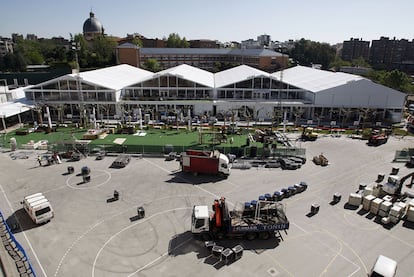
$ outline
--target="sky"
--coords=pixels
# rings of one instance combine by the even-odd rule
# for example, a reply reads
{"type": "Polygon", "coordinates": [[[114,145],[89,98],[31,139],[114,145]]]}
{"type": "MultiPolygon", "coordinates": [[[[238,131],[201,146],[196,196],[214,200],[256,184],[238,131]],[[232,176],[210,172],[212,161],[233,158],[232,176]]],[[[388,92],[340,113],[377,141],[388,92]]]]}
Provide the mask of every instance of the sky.
{"type": "Polygon", "coordinates": [[[294,40],[302,38],[332,44],[340,43],[353,37],[369,41],[385,36],[391,38],[413,40],[414,36],[413,22],[414,0],[408,0],[295,0],[181,0],[72,0],[68,1],[52,0],[1,0],[0,36],[11,37],[11,33],[34,34],[39,37],[48,38],[59,36],[69,39],[71,34],[82,33],[83,23],[88,18],[91,10],[103,25],[106,34],[121,37],[134,33],[138,33],[148,38],[163,38],[172,33],[177,33],[188,40],[199,39],[209,39],[223,42],[256,39],[258,35],[266,34],[271,36],[271,40],[278,41],[294,40]]]}

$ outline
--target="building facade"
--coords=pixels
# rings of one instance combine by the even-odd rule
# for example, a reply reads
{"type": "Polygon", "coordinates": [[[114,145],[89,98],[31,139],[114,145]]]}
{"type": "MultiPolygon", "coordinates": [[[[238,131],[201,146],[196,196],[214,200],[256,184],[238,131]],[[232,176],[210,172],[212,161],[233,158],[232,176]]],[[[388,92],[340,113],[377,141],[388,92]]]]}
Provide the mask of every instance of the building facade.
{"type": "Polygon", "coordinates": [[[162,69],[170,68],[182,64],[186,64],[206,70],[215,72],[220,65],[230,65],[232,66],[244,64],[266,71],[271,72],[281,68],[286,68],[288,61],[288,56],[268,49],[244,49],[222,48],[218,49],[208,48],[140,48],[133,44],[126,43],[118,46],[116,50],[117,62],[121,64],[124,63],[135,66],[142,67],[148,59],[155,59],[159,63],[162,69]]]}
{"type": "Polygon", "coordinates": [[[351,61],[355,59],[357,59],[361,57],[366,61],[370,60],[369,59],[370,42],[368,41],[364,41],[360,39],[351,38],[349,41],[345,41],[343,42],[341,58],[345,61],[351,61]]]}
{"type": "Polygon", "coordinates": [[[370,51],[370,58],[369,60],[372,65],[377,68],[391,70],[396,69],[400,69],[406,72],[414,72],[414,42],[405,39],[397,40],[396,41],[395,36],[392,40],[387,37],[382,37],[378,40],[373,40],[370,51]]]}

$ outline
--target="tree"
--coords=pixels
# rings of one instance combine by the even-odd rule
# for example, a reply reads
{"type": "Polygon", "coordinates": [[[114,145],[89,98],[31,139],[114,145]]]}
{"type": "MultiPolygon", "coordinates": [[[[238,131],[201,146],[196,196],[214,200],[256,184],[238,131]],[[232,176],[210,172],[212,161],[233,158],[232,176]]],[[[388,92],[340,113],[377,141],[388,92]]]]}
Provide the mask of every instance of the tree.
{"type": "Polygon", "coordinates": [[[143,68],[152,72],[157,72],[161,70],[161,66],[160,65],[156,59],[149,59],[143,64],[143,68]]]}
{"type": "Polygon", "coordinates": [[[187,48],[189,47],[189,43],[184,36],[181,40],[181,38],[177,33],[173,33],[171,34],[170,34],[167,40],[167,48],[187,48]]]}
{"type": "Polygon", "coordinates": [[[402,92],[410,93],[414,93],[414,85],[412,84],[408,75],[398,70],[388,71],[375,71],[373,70],[369,72],[368,78],[385,86],[398,90],[402,92]]]}
{"type": "Polygon", "coordinates": [[[334,60],[330,63],[329,68],[333,68],[336,70],[334,71],[339,71],[341,67],[346,66],[351,66],[351,62],[346,61],[342,60],[339,56],[335,56],[334,60]]]}
{"type": "Polygon", "coordinates": [[[326,43],[321,43],[308,40],[303,38],[300,40],[295,42],[294,48],[290,51],[289,56],[294,60],[298,62],[302,65],[309,66],[313,64],[321,64],[323,69],[328,69],[331,62],[334,61],[336,54],[335,48],[326,43]]]}
{"type": "Polygon", "coordinates": [[[397,90],[402,90],[403,87],[410,83],[409,77],[404,73],[400,71],[396,70],[394,70],[390,72],[386,72],[383,77],[383,83],[384,85],[397,90]]]}
{"type": "Polygon", "coordinates": [[[370,64],[367,63],[363,57],[358,57],[357,59],[353,59],[352,62],[352,66],[357,67],[364,67],[371,68],[370,64]]]}
{"type": "Polygon", "coordinates": [[[131,42],[133,44],[139,47],[143,47],[143,43],[142,40],[136,37],[134,37],[131,42]]]}
{"type": "Polygon", "coordinates": [[[90,47],[89,48],[88,67],[103,67],[109,65],[115,65],[115,54],[116,42],[109,38],[102,36],[98,36],[93,39],[90,47]]]}

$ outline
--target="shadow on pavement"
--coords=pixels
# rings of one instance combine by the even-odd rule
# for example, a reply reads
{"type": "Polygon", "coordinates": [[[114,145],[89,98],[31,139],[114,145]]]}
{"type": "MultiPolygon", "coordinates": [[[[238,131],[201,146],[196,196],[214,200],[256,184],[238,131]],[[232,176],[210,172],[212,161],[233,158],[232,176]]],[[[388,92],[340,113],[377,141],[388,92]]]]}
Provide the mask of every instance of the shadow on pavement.
{"type": "Polygon", "coordinates": [[[14,234],[19,233],[23,231],[29,230],[37,227],[42,224],[37,225],[33,222],[27,213],[23,208],[21,208],[13,213],[12,215],[8,217],[6,221],[11,230],[14,234]]]}
{"type": "Polygon", "coordinates": [[[179,172],[170,173],[171,179],[166,181],[168,183],[184,183],[196,185],[200,184],[209,183],[213,183],[225,180],[225,178],[217,176],[211,175],[201,175],[195,176],[191,174],[179,171],[179,172]]]}
{"type": "MultiPolygon", "coordinates": [[[[174,256],[185,255],[192,252],[197,253],[197,257],[200,259],[209,257],[211,255],[211,251],[205,246],[205,242],[193,236],[193,235],[190,231],[186,231],[186,232],[173,236],[170,241],[169,244],[168,252],[170,256],[174,256]]],[[[272,237],[266,240],[255,239],[257,240],[248,241],[240,238],[217,240],[214,241],[216,245],[219,245],[225,248],[233,248],[238,245],[242,246],[244,250],[248,250],[253,252],[257,254],[261,254],[268,249],[273,249],[279,245],[280,239],[276,237],[272,237]]]]}

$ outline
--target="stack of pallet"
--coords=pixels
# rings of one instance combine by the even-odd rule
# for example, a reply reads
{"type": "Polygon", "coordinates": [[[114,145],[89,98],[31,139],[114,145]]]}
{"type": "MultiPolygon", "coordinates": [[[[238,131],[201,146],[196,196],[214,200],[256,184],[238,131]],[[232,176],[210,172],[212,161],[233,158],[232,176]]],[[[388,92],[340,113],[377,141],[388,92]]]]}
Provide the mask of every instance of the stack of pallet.
{"type": "Polygon", "coordinates": [[[363,195],[365,196],[372,195],[373,193],[373,188],[369,186],[365,186],[364,188],[363,195]]]}
{"type": "Polygon", "coordinates": [[[372,195],[366,195],[363,199],[362,201],[363,207],[364,210],[369,211],[370,209],[371,203],[376,197],[372,195]]]}
{"type": "Polygon", "coordinates": [[[375,182],[369,184],[364,187],[364,193],[363,191],[364,196],[371,195],[375,195],[373,196],[378,197],[381,191],[381,188],[379,184],[375,182]]]}
{"type": "Polygon", "coordinates": [[[390,212],[390,211],[392,207],[392,202],[387,201],[383,201],[382,203],[381,201],[380,207],[378,213],[379,216],[383,217],[387,217],[390,212]]]}
{"type": "Polygon", "coordinates": [[[397,224],[404,214],[404,209],[400,206],[397,204],[391,208],[391,209],[389,213],[390,221],[395,224],[397,224]]]}
{"type": "Polygon", "coordinates": [[[376,198],[372,200],[370,207],[370,213],[377,215],[380,209],[380,206],[383,201],[381,198],[376,198]]]}
{"type": "Polygon", "coordinates": [[[350,193],[348,201],[349,206],[350,205],[359,207],[361,205],[362,199],[362,195],[360,194],[354,193],[350,193]]]}

